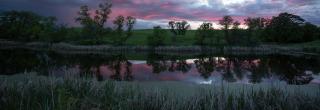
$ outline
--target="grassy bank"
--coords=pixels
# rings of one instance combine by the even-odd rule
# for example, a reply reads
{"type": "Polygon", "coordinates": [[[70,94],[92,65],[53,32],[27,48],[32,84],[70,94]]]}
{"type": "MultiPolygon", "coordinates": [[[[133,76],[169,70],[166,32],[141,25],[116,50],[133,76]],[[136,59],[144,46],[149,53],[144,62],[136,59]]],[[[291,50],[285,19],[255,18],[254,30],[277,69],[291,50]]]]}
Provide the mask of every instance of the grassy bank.
{"type": "Polygon", "coordinates": [[[75,78],[53,78],[30,75],[17,75],[13,76],[0,76],[0,108],[3,110],[16,110],[20,109],[27,110],[170,110],[235,110],[295,110],[315,110],[320,109],[320,89],[319,85],[308,85],[302,86],[275,84],[264,84],[250,85],[232,84],[200,85],[188,84],[177,82],[116,82],[110,81],[98,82],[91,79],[75,78]]]}
{"type": "Polygon", "coordinates": [[[320,53],[320,47],[308,47],[288,45],[261,45],[252,47],[250,46],[195,46],[197,45],[191,46],[160,46],[156,47],[144,46],[129,46],[123,45],[125,46],[102,45],[76,45],[65,43],[55,43],[51,44],[42,42],[34,42],[26,43],[11,41],[0,40],[0,49],[13,49],[20,48],[24,49],[41,50],[47,50],[59,52],[64,53],[78,53],[91,54],[89,53],[97,54],[101,54],[124,53],[144,53],[142,52],[148,53],[152,52],[160,54],[178,54],[176,55],[185,54],[199,54],[203,53],[210,54],[214,54],[237,55],[264,55],[277,54],[302,55],[306,53],[309,53],[313,55],[317,55],[314,53],[320,53]]]}

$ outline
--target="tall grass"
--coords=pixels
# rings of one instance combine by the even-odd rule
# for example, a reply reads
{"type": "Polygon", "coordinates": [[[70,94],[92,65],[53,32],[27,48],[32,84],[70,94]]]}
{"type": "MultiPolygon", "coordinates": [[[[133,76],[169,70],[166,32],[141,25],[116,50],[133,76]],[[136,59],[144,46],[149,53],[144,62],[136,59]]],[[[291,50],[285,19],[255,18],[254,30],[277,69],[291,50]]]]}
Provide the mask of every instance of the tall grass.
{"type": "Polygon", "coordinates": [[[174,82],[117,82],[109,81],[99,82],[92,79],[78,78],[60,78],[46,77],[31,75],[17,75],[13,76],[0,76],[0,106],[1,110],[320,110],[320,89],[319,85],[310,85],[300,86],[276,84],[261,84],[253,85],[233,84],[199,85],[174,82]]]}

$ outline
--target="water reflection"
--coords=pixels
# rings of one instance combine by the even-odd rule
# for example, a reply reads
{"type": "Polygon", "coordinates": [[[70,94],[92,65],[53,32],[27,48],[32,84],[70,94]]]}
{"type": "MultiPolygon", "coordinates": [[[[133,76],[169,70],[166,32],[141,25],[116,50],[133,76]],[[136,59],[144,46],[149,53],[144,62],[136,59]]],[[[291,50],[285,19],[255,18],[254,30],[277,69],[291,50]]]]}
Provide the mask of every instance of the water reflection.
{"type": "Polygon", "coordinates": [[[191,68],[191,64],[188,64],[186,61],[186,59],[182,59],[174,56],[168,59],[169,58],[166,58],[162,55],[153,54],[149,54],[147,58],[147,65],[152,67],[152,72],[158,74],[165,71],[174,72],[179,71],[183,73],[187,73],[191,68]]]}
{"type": "Polygon", "coordinates": [[[7,75],[28,72],[36,72],[43,75],[48,75],[63,76],[70,75],[82,77],[93,77],[100,81],[107,79],[111,79],[119,81],[171,81],[212,82],[212,80],[222,80],[226,82],[245,83],[257,83],[277,81],[284,81],[290,84],[307,84],[311,82],[320,82],[318,75],[320,71],[320,62],[319,58],[307,57],[299,57],[275,55],[273,56],[220,56],[204,55],[188,57],[155,54],[151,53],[146,55],[142,55],[137,58],[131,56],[125,55],[65,55],[48,52],[31,51],[21,50],[1,50],[0,57],[0,72],[7,75]]]}

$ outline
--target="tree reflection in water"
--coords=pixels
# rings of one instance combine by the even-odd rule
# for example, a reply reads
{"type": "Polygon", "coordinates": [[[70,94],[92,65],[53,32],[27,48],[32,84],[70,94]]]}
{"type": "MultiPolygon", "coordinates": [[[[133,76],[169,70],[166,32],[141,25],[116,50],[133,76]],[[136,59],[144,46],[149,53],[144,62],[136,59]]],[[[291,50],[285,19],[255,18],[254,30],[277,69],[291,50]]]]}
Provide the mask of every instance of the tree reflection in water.
{"type": "Polygon", "coordinates": [[[194,63],[196,66],[197,70],[201,75],[203,77],[206,79],[210,77],[212,72],[214,71],[215,63],[214,59],[212,57],[208,58],[201,57],[203,58],[200,58],[194,61],[194,63]]]}
{"type": "Polygon", "coordinates": [[[247,77],[250,83],[259,83],[263,80],[271,77],[276,76],[280,77],[280,80],[286,81],[289,84],[307,84],[313,79],[312,74],[306,72],[307,70],[312,71],[315,75],[319,71],[316,66],[320,62],[316,61],[295,59],[296,60],[288,60],[287,56],[283,57],[278,56],[270,58],[269,57],[265,58],[253,58],[231,57],[207,57],[203,56],[205,57],[200,57],[194,61],[198,72],[204,79],[208,79],[215,70],[218,73],[222,74],[223,80],[230,82],[235,82],[241,80],[245,77],[247,77]],[[310,65],[304,65],[308,63],[310,65]]]}
{"type": "Polygon", "coordinates": [[[0,59],[0,74],[7,75],[29,72],[36,72],[42,75],[47,75],[56,74],[53,72],[61,73],[61,70],[76,69],[80,71],[73,75],[76,75],[82,77],[94,77],[99,81],[108,78],[119,81],[133,81],[136,76],[135,75],[147,76],[153,73],[157,75],[151,77],[160,77],[163,75],[167,77],[179,77],[174,75],[179,73],[179,76],[183,76],[196,77],[194,73],[198,74],[202,78],[207,79],[211,77],[216,77],[213,74],[221,76],[224,81],[231,82],[238,82],[242,81],[250,83],[260,83],[266,81],[273,81],[274,79],[284,81],[290,84],[307,84],[314,79],[314,75],[318,75],[320,71],[320,58],[310,57],[299,57],[278,55],[270,56],[232,56],[214,57],[211,55],[191,56],[185,57],[170,55],[163,55],[151,53],[147,55],[147,58],[140,61],[146,61],[146,63],[136,64],[129,61],[130,57],[121,54],[115,55],[96,55],[92,54],[78,55],[66,55],[48,52],[43,52],[20,50],[1,50],[0,59]],[[133,76],[133,69],[136,68],[135,74],[133,76]],[[148,73],[149,66],[152,73],[148,73]]]}
{"type": "Polygon", "coordinates": [[[118,56],[113,56],[111,61],[109,63],[108,68],[112,71],[113,75],[110,76],[110,78],[118,81],[133,81],[132,70],[132,63],[128,61],[126,57],[122,55],[116,55],[118,56]]]}
{"type": "Polygon", "coordinates": [[[181,71],[183,73],[187,73],[191,68],[191,64],[188,64],[186,61],[186,59],[179,58],[178,56],[174,56],[169,59],[171,60],[169,60],[164,56],[166,55],[160,55],[152,53],[150,53],[147,58],[147,65],[148,65],[152,67],[152,72],[156,74],[160,74],[162,72],[167,71],[172,72],[181,71]]]}

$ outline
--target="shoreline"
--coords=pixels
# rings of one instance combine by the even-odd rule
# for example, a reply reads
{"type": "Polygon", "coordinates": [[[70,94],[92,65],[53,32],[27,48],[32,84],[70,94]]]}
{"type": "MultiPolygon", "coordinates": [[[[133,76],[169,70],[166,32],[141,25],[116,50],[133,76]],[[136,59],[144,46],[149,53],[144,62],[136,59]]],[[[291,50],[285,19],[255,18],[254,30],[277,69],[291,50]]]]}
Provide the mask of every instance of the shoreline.
{"type": "Polygon", "coordinates": [[[122,46],[100,45],[89,45],[91,46],[83,45],[76,45],[65,43],[55,43],[51,44],[43,42],[32,42],[26,43],[14,41],[10,41],[0,40],[0,49],[19,49],[42,50],[46,50],[61,53],[87,54],[97,54],[120,53],[148,53],[152,52],[162,54],[193,54],[205,53],[210,54],[238,55],[250,55],[248,54],[257,55],[270,55],[274,54],[293,55],[301,56],[302,55],[320,55],[320,48],[314,47],[295,47],[291,46],[269,45],[261,45],[253,47],[243,46],[204,46],[206,47],[198,46],[159,46],[153,48],[149,46],[122,46]]]}

